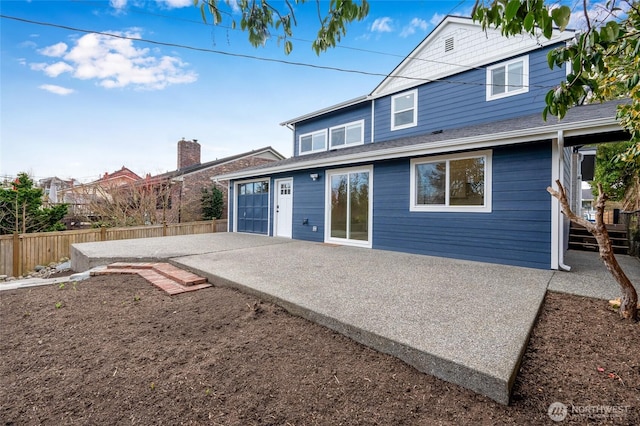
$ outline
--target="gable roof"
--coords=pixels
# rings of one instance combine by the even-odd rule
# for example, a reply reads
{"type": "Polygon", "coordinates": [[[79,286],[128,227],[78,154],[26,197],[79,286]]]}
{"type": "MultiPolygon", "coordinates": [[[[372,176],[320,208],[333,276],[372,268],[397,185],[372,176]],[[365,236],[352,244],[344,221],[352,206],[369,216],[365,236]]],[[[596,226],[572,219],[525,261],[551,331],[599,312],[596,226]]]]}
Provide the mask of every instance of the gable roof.
{"type": "Polygon", "coordinates": [[[256,157],[254,156],[269,158],[276,160],[282,160],[286,158],[270,146],[267,146],[259,149],[245,152],[204,163],[193,165],[177,170],[163,173],[149,178],[153,180],[164,180],[171,179],[193,173],[199,172],[206,169],[219,166],[223,164],[239,160],[248,157],[256,157]]]}
{"type": "Polygon", "coordinates": [[[480,68],[489,64],[547,46],[572,39],[575,35],[575,31],[567,30],[561,32],[555,29],[550,39],[523,34],[520,36],[504,37],[499,30],[490,28],[483,30],[481,24],[469,18],[450,16],[445,17],[427,37],[374,89],[370,96],[376,98],[420,85],[430,81],[437,80],[476,68],[480,68]]]}
{"type": "Polygon", "coordinates": [[[290,158],[269,164],[245,169],[219,176],[222,180],[247,178],[306,169],[356,164],[380,160],[425,155],[430,155],[524,143],[557,138],[561,132],[565,140],[565,146],[623,140],[629,137],[623,130],[615,119],[617,105],[628,101],[617,101],[573,107],[561,121],[555,120],[551,116],[545,123],[540,113],[494,122],[475,125],[415,136],[373,143],[290,158]]]}

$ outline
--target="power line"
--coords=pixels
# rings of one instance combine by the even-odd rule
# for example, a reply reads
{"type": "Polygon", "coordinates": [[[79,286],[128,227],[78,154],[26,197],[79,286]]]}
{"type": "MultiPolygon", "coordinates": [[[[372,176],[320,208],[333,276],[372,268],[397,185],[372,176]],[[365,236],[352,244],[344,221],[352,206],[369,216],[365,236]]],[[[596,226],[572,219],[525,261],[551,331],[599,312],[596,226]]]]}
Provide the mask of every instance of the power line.
{"type": "MultiPolygon", "coordinates": [[[[92,30],[83,29],[64,25],[38,21],[0,14],[0,18],[7,19],[34,25],[46,26],[89,34],[96,34],[116,38],[175,48],[178,48],[200,52],[216,54],[233,57],[303,67],[348,73],[387,78],[400,79],[423,82],[439,82],[451,84],[455,84],[479,86],[487,86],[487,83],[440,79],[434,79],[388,74],[313,64],[279,59],[259,57],[259,56],[228,52],[212,49],[190,46],[182,44],[158,41],[149,39],[132,37],[124,35],[92,30]]],[[[550,89],[554,86],[531,85],[528,87],[534,87],[550,89]]],[[[467,66],[453,64],[448,64],[467,68],[471,68],[467,66]]]]}
{"type": "MultiPolygon", "coordinates": [[[[416,61],[453,66],[468,69],[484,69],[479,67],[458,64],[439,60],[416,57],[399,54],[368,49],[358,48],[341,44],[335,46],[335,49],[341,49],[374,54],[384,56],[394,57],[416,61]]],[[[132,13],[156,17],[176,21],[199,25],[210,26],[206,22],[166,15],[141,10],[131,9],[127,9],[132,13]]],[[[230,31],[235,31],[242,32],[242,30],[236,27],[227,26],[220,23],[215,25],[216,28],[221,28],[230,31]]],[[[293,37],[285,37],[293,41],[313,44],[313,40],[293,37]]],[[[460,0],[446,15],[450,15],[461,5],[468,0],[460,0]]],[[[82,4],[93,3],[93,1],[87,0],[74,0],[74,2],[82,4]]],[[[273,35],[269,35],[270,40],[277,37],[273,35]]]]}

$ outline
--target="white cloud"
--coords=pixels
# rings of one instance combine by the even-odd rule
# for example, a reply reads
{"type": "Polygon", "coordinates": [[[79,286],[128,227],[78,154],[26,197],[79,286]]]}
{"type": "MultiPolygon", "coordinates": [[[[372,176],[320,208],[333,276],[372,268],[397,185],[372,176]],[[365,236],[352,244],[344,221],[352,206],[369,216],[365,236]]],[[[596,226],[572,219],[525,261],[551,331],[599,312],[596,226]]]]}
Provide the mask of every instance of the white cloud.
{"type": "MultiPolygon", "coordinates": [[[[628,4],[623,2],[617,5],[621,9],[612,14],[606,4],[606,2],[600,1],[602,2],[589,3],[589,8],[587,11],[591,25],[597,27],[611,20],[614,20],[624,15],[628,9],[628,4]]],[[[579,30],[587,30],[587,21],[584,12],[584,8],[572,10],[570,21],[568,28],[579,30]]]]}
{"type": "Polygon", "coordinates": [[[445,15],[437,13],[434,13],[429,22],[430,23],[435,26],[436,26],[441,23],[441,22],[445,17],[445,15]]]}
{"type": "Polygon", "coordinates": [[[63,55],[67,50],[68,47],[66,43],[61,42],[54,45],[43,48],[37,51],[43,55],[53,57],[59,57],[63,55]]]}
{"type": "Polygon", "coordinates": [[[36,48],[37,46],[38,45],[34,42],[29,40],[22,42],[17,45],[21,48],[36,48]]]}
{"type": "Polygon", "coordinates": [[[114,9],[120,10],[125,8],[127,4],[127,0],[110,0],[109,2],[111,7],[116,8],[114,9]]]}
{"type": "Polygon", "coordinates": [[[417,18],[413,18],[410,23],[410,24],[404,27],[400,34],[401,37],[407,37],[411,35],[415,34],[416,30],[420,30],[425,33],[428,27],[428,23],[425,20],[417,18]]]}
{"type": "Polygon", "coordinates": [[[41,89],[52,93],[63,96],[71,94],[75,92],[75,90],[55,85],[45,84],[38,87],[41,89]]]}
{"type": "Polygon", "coordinates": [[[371,26],[371,31],[374,32],[392,32],[392,19],[389,17],[382,17],[384,18],[379,18],[375,19],[371,26]]]}
{"type": "Polygon", "coordinates": [[[191,6],[193,6],[193,0],[156,0],[159,2],[157,3],[165,4],[167,7],[172,8],[181,8],[191,6]]]}
{"type": "Polygon", "coordinates": [[[42,63],[34,63],[30,64],[30,69],[38,71],[43,71],[47,76],[52,77],[56,77],[65,72],[69,72],[73,71],[73,67],[66,63],[61,61],[52,64],[42,63]]]}
{"type": "MultiPolygon", "coordinates": [[[[46,63],[30,63],[31,69],[43,72],[53,78],[67,71],[72,77],[84,80],[97,80],[98,85],[107,88],[121,88],[129,86],[139,89],[160,90],[172,84],[181,84],[195,82],[198,76],[195,72],[187,69],[188,65],[176,57],[168,56],[157,56],[148,48],[139,48],[134,45],[134,40],[112,37],[105,35],[92,33],[80,37],[71,48],[65,48],[60,61],[52,64],[46,63]]],[[[40,50],[40,53],[54,53],[62,51],[60,43],[40,50]]],[[[127,33],[112,33],[133,38],[141,38],[139,33],[129,32],[127,33]]]]}

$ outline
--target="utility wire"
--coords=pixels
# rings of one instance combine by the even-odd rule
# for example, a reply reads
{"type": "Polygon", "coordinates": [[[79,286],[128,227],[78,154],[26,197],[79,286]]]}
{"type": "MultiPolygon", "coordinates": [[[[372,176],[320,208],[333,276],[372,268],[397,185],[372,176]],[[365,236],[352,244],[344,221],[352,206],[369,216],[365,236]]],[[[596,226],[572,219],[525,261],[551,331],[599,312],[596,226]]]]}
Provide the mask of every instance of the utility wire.
{"type": "MultiPolygon", "coordinates": [[[[360,48],[340,44],[335,46],[335,49],[342,49],[385,56],[401,58],[404,60],[408,59],[414,61],[419,61],[454,66],[466,69],[484,69],[479,67],[464,65],[438,60],[405,55],[360,48]]],[[[129,12],[171,20],[184,22],[199,25],[210,26],[206,22],[195,20],[160,14],[147,11],[132,9],[128,9],[129,12]]],[[[215,25],[216,28],[221,28],[230,31],[234,31],[243,32],[238,28],[234,28],[220,23],[215,25]]],[[[306,39],[293,37],[286,37],[293,41],[311,44],[314,41],[306,39]]],[[[451,15],[455,9],[468,0],[462,0],[446,14],[451,15]]],[[[86,4],[94,3],[93,1],[83,0],[74,0],[75,3],[86,4]]],[[[269,35],[270,40],[277,37],[273,35],[269,35]]]]}
{"type": "MultiPolygon", "coordinates": [[[[0,14],[0,18],[12,20],[29,24],[36,25],[45,26],[90,34],[96,34],[116,38],[140,42],[169,47],[222,55],[227,56],[295,66],[326,70],[386,78],[401,79],[422,82],[439,82],[453,84],[479,86],[487,86],[487,83],[440,79],[431,79],[416,77],[397,75],[393,75],[382,73],[327,66],[277,59],[237,53],[227,52],[219,50],[190,46],[182,44],[165,42],[143,38],[139,38],[99,31],[83,29],[64,25],[38,21],[17,17],[0,14]]],[[[550,89],[554,86],[529,85],[529,87],[534,87],[550,89]]],[[[457,66],[464,67],[462,64],[457,66]]]]}

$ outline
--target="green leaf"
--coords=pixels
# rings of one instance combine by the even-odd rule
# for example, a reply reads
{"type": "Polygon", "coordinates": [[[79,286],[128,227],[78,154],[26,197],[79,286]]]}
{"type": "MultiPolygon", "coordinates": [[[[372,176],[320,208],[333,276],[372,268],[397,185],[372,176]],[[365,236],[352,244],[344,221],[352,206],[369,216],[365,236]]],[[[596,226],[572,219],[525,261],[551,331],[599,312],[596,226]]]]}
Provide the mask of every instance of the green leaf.
{"type": "Polygon", "coordinates": [[[520,0],[510,0],[506,7],[505,14],[505,20],[507,21],[511,21],[516,15],[521,5],[521,4],[520,0]]]}
{"type": "Polygon", "coordinates": [[[531,32],[534,27],[535,19],[535,15],[532,11],[528,12],[524,19],[523,24],[524,27],[527,32],[531,32]]]}
{"type": "Polygon", "coordinates": [[[293,45],[291,41],[287,40],[284,45],[284,50],[286,55],[289,55],[293,49],[293,45]]]}
{"type": "Polygon", "coordinates": [[[560,7],[553,9],[552,14],[553,21],[560,30],[560,31],[564,31],[569,23],[571,14],[571,10],[568,6],[564,5],[560,7]]]}
{"type": "Polygon", "coordinates": [[[544,21],[543,34],[545,38],[550,39],[553,33],[553,21],[547,14],[547,16],[544,21]]]}

